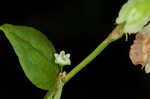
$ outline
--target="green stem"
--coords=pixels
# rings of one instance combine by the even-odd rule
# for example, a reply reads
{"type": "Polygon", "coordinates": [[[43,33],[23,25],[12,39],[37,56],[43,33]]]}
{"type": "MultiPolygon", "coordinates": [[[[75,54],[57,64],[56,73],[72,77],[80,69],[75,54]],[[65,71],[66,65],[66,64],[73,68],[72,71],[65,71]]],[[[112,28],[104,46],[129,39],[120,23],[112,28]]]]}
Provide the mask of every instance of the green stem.
{"type": "MultiPolygon", "coordinates": [[[[73,77],[89,63],[98,55],[103,51],[105,47],[106,47],[112,42],[116,40],[117,40],[122,37],[123,34],[122,31],[124,24],[121,24],[117,26],[112,32],[99,46],[88,56],[79,64],[73,69],[72,70],[72,71],[68,73],[65,77],[66,78],[62,77],[63,79],[61,80],[64,85],[66,83],[73,77]]],[[[57,87],[59,84],[55,87],[55,85],[53,89],[50,90],[52,91],[48,91],[44,98],[45,99],[53,99],[52,96],[55,95],[56,91],[57,91],[57,87]]],[[[61,95],[60,93],[57,95],[61,95]]]]}
{"type": "Polygon", "coordinates": [[[123,34],[122,31],[124,24],[121,24],[117,26],[112,32],[99,46],[88,56],[79,64],[73,69],[71,69],[73,70],[69,72],[64,79],[63,82],[66,83],[73,77],[88,64],[98,55],[103,51],[105,47],[106,47],[112,42],[116,40],[117,40],[122,37],[123,34]]]}

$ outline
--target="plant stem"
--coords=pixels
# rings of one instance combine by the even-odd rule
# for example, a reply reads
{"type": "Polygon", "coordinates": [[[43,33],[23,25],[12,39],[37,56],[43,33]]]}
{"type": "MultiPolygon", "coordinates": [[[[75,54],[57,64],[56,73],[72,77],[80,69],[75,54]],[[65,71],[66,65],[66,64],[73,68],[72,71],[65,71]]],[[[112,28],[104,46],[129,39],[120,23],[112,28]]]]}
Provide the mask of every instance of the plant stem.
{"type": "Polygon", "coordinates": [[[112,42],[117,40],[122,37],[123,33],[122,31],[124,24],[125,23],[118,25],[111,33],[97,48],[88,56],[79,64],[68,73],[64,79],[63,82],[66,83],[73,77],[88,64],[98,55],[103,51],[105,47],[106,47],[112,42]]]}
{"type": "MultiPolygon", "coordinates": [[[[73,77],[89,63],[98,55],[103,51],[105,47],[106,47],[112,42],[117,40],[123,36],[122,30],[124,25],[124,23],[119,25],[109,34],[109,35],[97,48],[88,56],[79,64],[74,68],[65,76],[63,76],[61,80],[64,85],[66,83],[73,77]]],[[[52,96],[55,94],[56,90],[56,89],[59,84],[55,87],[54,85],[54,88],[50,91],[48,91],[44,98],[45,99],[52,99],[52,96]]]]}

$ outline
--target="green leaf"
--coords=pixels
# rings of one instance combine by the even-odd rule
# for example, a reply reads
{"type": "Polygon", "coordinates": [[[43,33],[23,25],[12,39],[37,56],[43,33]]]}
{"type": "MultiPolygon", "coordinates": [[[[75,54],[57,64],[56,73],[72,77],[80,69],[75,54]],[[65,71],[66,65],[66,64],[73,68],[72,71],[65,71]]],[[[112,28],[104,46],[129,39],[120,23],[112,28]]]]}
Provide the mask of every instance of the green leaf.
{"type": "Polygon", "coordinates": [[[18,26],[9,24],[5,24],[1,26],[0,29],[1,30],[3,31],[10,42],[14,49],[21,65],[26,75],[32,83],[38,87],[39,88],[47,90],[52,88],[56,83],[57,81],[57,77],[60,69],[59,69],[58,65],[54,63],[54,57],[55,49],[52,44],[46,37],[46,36],[39,31],[31,27],[25,26],[18,26]]]}

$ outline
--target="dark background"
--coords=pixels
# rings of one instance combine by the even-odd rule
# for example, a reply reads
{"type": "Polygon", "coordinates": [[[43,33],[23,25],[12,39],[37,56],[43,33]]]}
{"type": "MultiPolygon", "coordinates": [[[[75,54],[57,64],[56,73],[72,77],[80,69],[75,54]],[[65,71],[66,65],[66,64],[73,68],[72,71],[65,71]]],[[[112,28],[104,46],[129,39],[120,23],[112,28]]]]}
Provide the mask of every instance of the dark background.
{"type": "MultiPolygon", "coordinates": [[[[113,0],[113,3],[109,0],[51,0],[46,2],[44,1],[37,1],[33,2],[29,1],[19,1],[21,2],[8,1],[0,4],[0,24],[8,23],[18,25],[25,25],[34,27],[38,29],[42,32],[52,41],[56,48],[57,52],[64,50],[71,54],[72,65],[65,68],[66,71],[68,72],[90,53],[94,50],[99,43],[103,41],[115,26],[115,20],[118,15],[119,8],[128,0],[113,0]]],[[[133,34],[126,42],[125,37],[115,42],[110,45],[92,62],[77,75],[73,79],[68,82],[64,88],[62,99],[105,99],[109,98],[128,99],[146,99],[150,98],[150,76],[144,73],[144,70],[140,70],[140,66],[134,66],[131,62],[128,55],[130,47],[134,38],[133,34]]],[[[25,76],[23,71],[20,66],[17,57],[8,41],[1,31],[0,40],[0,93],[0,99],[42,99],[46,92],[37,88],[33,85],[30,82],[25,76]]]]}

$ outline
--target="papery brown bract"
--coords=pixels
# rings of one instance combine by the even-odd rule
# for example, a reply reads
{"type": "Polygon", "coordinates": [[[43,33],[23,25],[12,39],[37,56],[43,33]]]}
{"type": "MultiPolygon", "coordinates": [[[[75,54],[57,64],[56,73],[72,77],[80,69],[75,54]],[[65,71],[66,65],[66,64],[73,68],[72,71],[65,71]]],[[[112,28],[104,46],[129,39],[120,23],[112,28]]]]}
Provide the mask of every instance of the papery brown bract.
{"type": "Polygon", "coordinates": [[[143,68],[145,66],[147,59],[146,60],[147,55],[146,57],[142,49],[143,48],[143,44],[144,36],[140,34],[138,34],[137,33],[136,38],[134,41],[133,45],[131,46],[129,55],[131,60],[134,65],[136,65],[141,64],[143,68]]]}
{"type": "MultiPolygon", "coordinates": [[[[133,45],[131,45],[130,51],[129,55],[131,60],[134,65],[136,65],[141,64],[143,69],[145,66],[149,66],[148,63],[149,65],[150,55],[150,35],[149,37],[148,33],[143,33],[145,34],[141,33],[139,33],[136,35],[136,39],[134,41],[133,45]]],[[[144,68],[146,69],[146,73],[148,73],[148,71],[147,71],[149,67],[144,68]]]]}

